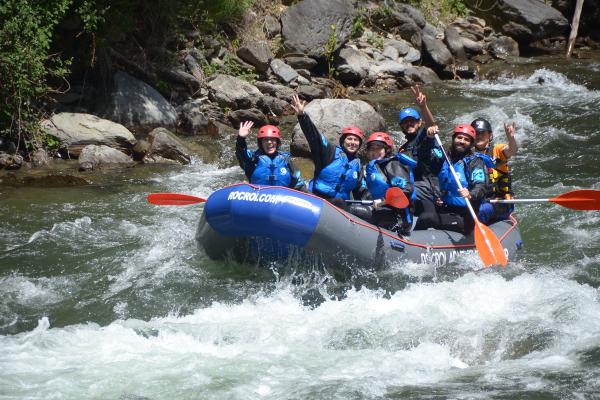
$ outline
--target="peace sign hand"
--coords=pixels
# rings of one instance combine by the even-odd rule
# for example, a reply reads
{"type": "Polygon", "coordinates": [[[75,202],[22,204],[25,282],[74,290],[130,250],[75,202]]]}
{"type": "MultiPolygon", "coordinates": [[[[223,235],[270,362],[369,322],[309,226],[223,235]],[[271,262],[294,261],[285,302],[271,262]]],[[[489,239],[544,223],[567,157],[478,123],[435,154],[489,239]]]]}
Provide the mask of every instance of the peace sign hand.
{"type": "Polygon", "coordinates": [[[250,132],[250,130],[254,124],[254,122],[250,121],[240,122],[240,127],[238,132],[238,136],[244,138],[248,136],[250,132]]]}
{"type": "Polygon", "coordinates": [[[414,85],[416,86],[411,86],[411,90],[415,98],[415,100],[418,106],[422,106],[426,105],[427,101],[425,94],[421,91],[419,85],[414,85]]]}

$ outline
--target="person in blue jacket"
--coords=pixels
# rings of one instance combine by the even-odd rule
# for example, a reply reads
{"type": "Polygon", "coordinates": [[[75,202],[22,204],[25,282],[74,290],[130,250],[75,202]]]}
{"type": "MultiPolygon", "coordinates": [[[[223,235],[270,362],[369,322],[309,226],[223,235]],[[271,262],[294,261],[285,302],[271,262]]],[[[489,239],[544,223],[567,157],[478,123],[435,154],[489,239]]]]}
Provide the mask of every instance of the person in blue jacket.
{"type": "Polygon", "coordinates": [[[388,188],[399,187],[410,201],[409,207],[402,209],[396,209],[388,205],[375,206],[372,215],[371,222],[377,225],[397,232],[403,235],[409,235],[412,226],[413,210],[412,202],[415,198],[413,171],[417,163],[410,157],[403,153],[393,154],[393,141],[389,134],[382,132],[373,132],[367,140],[367,154],[369,161],[365,169],[365,179],[367,188],[373,200],[384,200],[388,188]]]}
{"type": "Polygon", "coordinates": [[[450,169],[447,161],[445,161],[439,174],[439,180],[442,196],[439,206],[438,222],[436,228],[461,232],[467,234],[474,230],[474,221],[467,207],[467,201],[469,201],[477,214],[481,202],[485,197],[490,185],[487,167],[482,155],[474,151],[476,136],[474,128],[468,124],[459,124],[453,130],[452,143],[448,153],[449,158],[455,170],[463,188],[459,189],[450,169]]]}
{"type": "Polygon", "coordinates": [[[236,156],[240,166],[243,170],[250,183],[259,185],[282,186],[305,191],[305,183],[302,178],[300,172],[295,166],[289,154],[278,150],[281,143],[281,134],[278,127],[271,125],[265,125],[260,128],[257,135],[258,149],[253,152],[247,149],[246,137],[248,136],[253,125],[252,121],[241,122],[236,143],[236,156]]]}
{"type": "Polygon", "coordinates": [[[435,141],[433,135],[428,134],[428,129],[435,125],[432,114],[427,105],[427,98],[418,86],[410,87],[421,112],[411,107],[401,109],[399,113],[399,123],[406,140],[399,148],[399,153],[405,153],[413,158],[418,163],[414,170],[417,204],[417,214],[423,210],[422,200],[432,204],[440,197],[438,180],[437,178],[444,160],[443,153],[435,141]]]}
{"type": "Polygon", "coordinates": [[[357,197],[361,186],[361,163],[358,157],[358,152],[364,139],[364,134],[358,127],[350,126],[343,128],[340,135],[338,145],[331,144],[324,135],[320,133],[304,110],[306,102],[301,100],[297,95],[293,95],[291,103],[291,107],[295,110],[300,126],[309,146],[311,153],[311,157],[315,167],[314,177],[309,184],[309,189],[315,194],[338,205],[343,206],[343,200],[348,200],[353,196],[353,192],[357,197]]]}

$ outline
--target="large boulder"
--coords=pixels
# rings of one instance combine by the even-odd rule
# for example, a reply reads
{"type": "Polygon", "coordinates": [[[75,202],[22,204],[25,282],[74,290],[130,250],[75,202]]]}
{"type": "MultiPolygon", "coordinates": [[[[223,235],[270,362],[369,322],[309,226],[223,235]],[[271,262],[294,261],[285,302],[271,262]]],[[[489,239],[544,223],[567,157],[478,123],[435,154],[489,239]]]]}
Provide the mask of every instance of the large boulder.
{"type": "Polygon", "coordinates": [[[133,164],[133,159],[120,151],[105,145],[87,145],[82,150],[78,160],[80,170],[89,170],[108,165],[133,164]]]}
{"type": "Polygon", "coordinates": [[[354,85],[358,84],[361,80],[365,78],[370,67],[372,60],[363,52],[358,50],[352,46],[345,46],[340,52],[336,60],[336,70],[338,74],[338,78],[344,83],[354,85]]]}
{"type": "Polygon", "coordinates": [[[148,136],[148,141],[150,144],[148,152],[143,159],[144,163],[175,163],[188,164],[190,163],[193,152],[183,141],[164,128],[157,128],[150,132],[148,136]]]}
{"type": "Polygon", "coordinates": [[[222,107],[227,107],[233,110],[244,108],[250,108],[256,105],[257,100],[262,94],[255,86],[241,79],[227,75],[218,74],[215,78],[208,83],[211,99],[216,102],[222,107]]]}
{"type": "MultiPolygon", "coordinates": [[[[385,122],[382,116],[369,104],[360,100],[355,101],[344,99],[319,99],[311,101],[305,108],[305,112],[311,119],[320,132],[328,138],[332,143],[338,143],[339,134],[344,127],[351,125],[358,126],[364,133],[385,130],[385,122]]],[[[291,146],[292,154],[310,157],[310,152],[309,147],[299,125],[297,123],[292,132],[292,141],[291,146]]]]}
{"type": "Polygon", "coordinates": [[[305,0],[295,4],[287,9],[281,16],[282,34],[284,41],[284,48],[289,52],[304,54],[314,58],[323,58],[327,51],[337,51],[350,37],[355,9],[350,0],[305,0]],[[332,43],[332,35],[336,36],[335,46],[326,50],[328,43],[332,43]]]}
{"type": "Polygon", "coordinates": [[[247,41],[237,51],[236,53],[239,58],[251,65],[255,67],[258,72],[266,72],[273,55],[267,42],[265,41],[247,41]]]}
{"type": "Polygon", "coordinates": [[[132,77],[125,72],[117,71],[114,76],[114,90],[107,105],[102,114],[105,118],[118,122],[133,131],[147,131],[157,126],[170,127],[175,126],[177,118],[177,114],[174,107],[156,90],[147,84],[132,77]]]}
{"type": "Polygon", "coordinates": [[[117,149],[126,153],[130,152],[136,140],[132,133],[122,125],[90,114],[76,113],[59,113],[41,122],[42,128],[49,134],[56,137],[60,142],[61,151],[69,157],[77,158],[85,146],[90,145],[105,145],[117,149]]]}
{"type": "Polygon", "coordinates": [[[489,0],[479,1],[469,0],[468,3],[477,4],[479,10],[488,10],[482,16],[495,28],[523,45],[542,39],[558,35],[562,35],[569,29],[569,22],[559,11],[544,2],[537,0],[489,0]]]}

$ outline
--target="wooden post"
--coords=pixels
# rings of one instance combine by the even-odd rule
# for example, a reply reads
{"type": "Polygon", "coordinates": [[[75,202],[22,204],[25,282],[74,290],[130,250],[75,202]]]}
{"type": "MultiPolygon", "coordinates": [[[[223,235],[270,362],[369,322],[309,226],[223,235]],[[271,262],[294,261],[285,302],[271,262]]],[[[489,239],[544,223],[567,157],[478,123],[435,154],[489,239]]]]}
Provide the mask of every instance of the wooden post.
{"type": "Polygon", "coordinates": [[[584,0],[577,0],[572,23],[572,26],[568,41],[567,46],[566,58],[570,58],[576,39],[577,35],[579,22],[583,4],[584,0]]]}

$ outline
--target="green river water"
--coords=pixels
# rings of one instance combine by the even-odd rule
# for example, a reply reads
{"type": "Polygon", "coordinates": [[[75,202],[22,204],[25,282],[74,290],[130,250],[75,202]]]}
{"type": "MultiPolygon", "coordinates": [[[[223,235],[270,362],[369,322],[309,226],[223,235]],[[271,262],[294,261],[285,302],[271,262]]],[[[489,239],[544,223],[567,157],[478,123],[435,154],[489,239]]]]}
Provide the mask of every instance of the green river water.
{"type": "MultiPolygon", "coordinates": [[[[233,164],[234,136],[221,139],[228,146],[214,163],[179,167],[147,166],[98,172],[87,176],[91,185],[50,187],[0,185],[0,399],[398,399],[402,398],[453,399],[597,399],[600,383],[600,211],[575,211],[551,204],[518,205],[516,212],[525,246],[520,260],[509,264],[508,268],[473,272],[480,261],[468,257],[445,269],[407,263],[376,273],[349,274],[296,263],[265,268],[209,260],[195,245],[194,233],[203,206],[159,207],[146,204],[145,195],[151,192],[177,192],[206,197],[220,187],[244,179],[240,169],[233,164]]],[[[443,133],[456,124],[483,116],[492,122],[498,143],[503,139],[502,122],[515,120],[520,151],[512,163],[516,196],[523,198],[547,198],[579,188],[600,189],[600,57],[570,61],[551,57],[525,60],[495,80],[444,82],[424,89],[443,133]]],[[[397,109],[411,103],[410,91],[372,96],[398,140],[397,109]]]]}

